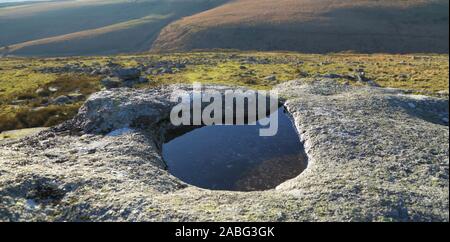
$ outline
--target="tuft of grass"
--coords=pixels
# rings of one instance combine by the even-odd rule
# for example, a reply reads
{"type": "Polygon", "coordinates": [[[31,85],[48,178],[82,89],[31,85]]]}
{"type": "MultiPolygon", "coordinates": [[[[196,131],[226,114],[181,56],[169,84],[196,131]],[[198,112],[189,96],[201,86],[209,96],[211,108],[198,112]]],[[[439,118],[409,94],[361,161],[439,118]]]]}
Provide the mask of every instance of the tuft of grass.
{"type": "MultiPolygon", "coordinates": [[[[86,76],[74,75],[62,75],[50,81],[46,80],[39,83],[35,83],[18,90],[16,86],[7,89],[0,97],[0,132],[7,130],[11,130],[36,127],[49,127],[60,123],[73,117],[74,116],[84,100],[80,100],[79,102],[65,105],[52,105],[51,100],[59,96],[77,92],[87,96],[92,93],[100,90],[99,78],[86,76]],[[35,92],[38,89],[46,90],[44,94],[39,95],[35,92]],[[49,91],[49,88],[56,88],[54,92],[49,91]]],[[[29,80],[23,82],[28,84],[29,80]]]]}
{"type": "Polygon", "coordinates": [[[26,128],[28,129],[13,130],[1,133],[0,136],[0,144],[2,140],[12,140],[17,139],[28,136],[34,134],[38,133],[41,131],[45,130],[47,128],[26,128]]]}
{"type": "Polygon", "coordinates": [[[28,128],[35,127],[48,127],[56,125],[73,117],[77,112],[81,104],[69,104],[71,105],[60,106],[52,105],[39,109],[35,110],[31,108],[25,107],[15,111],[16,112],[2,113],[0,115],[0,131],[12,130],[28,128]]]}
{"type": "Polygon", "coordinates": [[[53,105],[37,110],[25,109],[15,114],[15,119],[21,127],[49,127],[60,123],[73,117],[77,112],[80,106],[79,104],[69,104],[71,105],[59,106],[53,105]]]}

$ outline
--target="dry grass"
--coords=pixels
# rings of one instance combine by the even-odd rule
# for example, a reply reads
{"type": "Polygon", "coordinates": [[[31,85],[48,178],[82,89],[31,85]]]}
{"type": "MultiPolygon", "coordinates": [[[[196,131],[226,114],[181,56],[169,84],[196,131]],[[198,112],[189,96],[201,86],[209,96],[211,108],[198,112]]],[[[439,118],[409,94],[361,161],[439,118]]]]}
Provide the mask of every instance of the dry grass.
{"type": "Polygon", "coordinates": [[[15,110],[13,114],[0,114],[0,131],[21,129],[25,128],[36,127],[48,127],[56,125],[62,122],[71,118],[76,114],[81,104],[72,104],[70,105],[62,106],[58,106],[52,105],[39,110],[35,110],[28,108],[22,108],[15,110]]]}
{"type": "Polygon", "coordinates": [[[238,0],[198,14],[185,18],[179,22],[182,24],[193,25],[201,27],[206,27],[233,24],[249,24],[298,22],[299,21],[315,21],[323,19],[323,14],[339,9],[365,7],[373,8],[382,7],[393,8],[399,10],[417,6],[428,2],[424,0],[411,0],[407,1],[401,0],[380,0],[376,1],[370,0],[343,0],[339,1],[333,0],[279,0],[275,1],[271,0],[238,0]]]}
{"type": "Polygon", "coordinates": [[[61,95],[65,95],[76,92],[87,96],[96,91],[100,90],[99,79],[96,77],[92,77],[76,75],[64,75],[55,77],[54,80],[34,83],[30,87],[26,85],[31,80],[22,79],[24,89],[19,89],[15,86],[5,90],[8,86],[1,86],[4,91],[0,93],[0,131],[19,129],[34,127],[49,127],[60,123],[74,116],[81,105],[83,100],[76,103],[65,105],[55,105],[49,104],[52,99],[61,95]],[[51,87],[58,90],[54,92],[48,91],[43,95],[37,95],[35,91],[39,88],[47,90],[51,87]]]}
{"type": "Polygon", "coordinates": [[[274,1],[270,0],[237,0],[218,7],[177,21],[164,28],[153,46],[153,51],[179,51],[196,49],[229,48],[245,50],[292,50],[310,53],[326,53],[352,50],[363,53],[405,53],[428,52],[448,53],[448,1],[444,0],[433,1],[417,0],[406,1],[402,0],[287,0],[274,1]]]}

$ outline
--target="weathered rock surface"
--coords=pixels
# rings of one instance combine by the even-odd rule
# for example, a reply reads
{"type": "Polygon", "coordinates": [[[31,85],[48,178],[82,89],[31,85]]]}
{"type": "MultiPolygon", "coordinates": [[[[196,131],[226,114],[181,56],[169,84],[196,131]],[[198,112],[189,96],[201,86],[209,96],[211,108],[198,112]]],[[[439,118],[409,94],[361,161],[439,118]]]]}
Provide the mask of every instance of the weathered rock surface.
{"type": "MultiPolygon", "coordinates": [[[[443,121],[443,113],[448,119],[448,100],[418,96],[405,95],[396,90],[371,87],[352,87],[328,81],[309,83],[300,80],[281,84],[277,88],[286,100],[285,105],[293,117],[309,156],[309,167],[299,176],[282,184],[275,189],[261,192],[236,192],[203,190],[186,184],[167,173],[160,151],[160,135],[174,102],[169,101],[170,93],[189,89],[184,86],[173,86],[149,90],[114,89],[93,94],[73,120],[34,136],[0,145],[0,220],[93,221],[340,221],[449,221],[449,127],[443,121]]],[[[223,86],[210,89],[224,90],[223,86]]]]}

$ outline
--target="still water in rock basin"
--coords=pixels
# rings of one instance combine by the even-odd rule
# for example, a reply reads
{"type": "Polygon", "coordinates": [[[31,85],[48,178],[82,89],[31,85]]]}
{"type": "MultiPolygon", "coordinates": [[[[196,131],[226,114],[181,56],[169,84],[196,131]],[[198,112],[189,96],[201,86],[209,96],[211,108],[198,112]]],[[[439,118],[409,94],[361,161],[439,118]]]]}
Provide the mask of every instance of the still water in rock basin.
{"type": "Polygon", "coordinates": [[[259,124],[255,125],[228,125],[204,126],[193,130],[169,141],[163,145],[163,157],[167,164],[169,172],[183,181],[192,185],[203,188],[215,190],[250,191],[264,190],[274,188],[286,180],[296,177],[306,168],[307,160],[304,150],[292,121],[282,107],[277,112],[270,115],[278,115],[279,126],[277,135],[269,137],[259,137],[259,129],[264,127],[259,124]]]}

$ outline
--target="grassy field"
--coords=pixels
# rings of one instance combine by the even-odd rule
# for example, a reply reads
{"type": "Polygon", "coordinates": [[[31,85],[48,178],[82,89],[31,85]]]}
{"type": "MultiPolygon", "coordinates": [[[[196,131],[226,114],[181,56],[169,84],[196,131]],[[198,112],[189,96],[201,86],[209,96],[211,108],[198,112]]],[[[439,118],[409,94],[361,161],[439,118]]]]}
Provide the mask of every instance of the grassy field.
{"type": "MultiPolygon", "coordinates": [[[[106,64],[110,60],[125,67],[136,67],[143,59],[147,62],[172,61],[185,61],[188,66],[171,74],[147,75],[151,81],[147,84],[142,84],[135,88],[147,88],[174,83],[191,83],[196,81],[206,83],[246,86],[257,89],[269,89],[279,83],[302,77],[312,78],[321,75],[332,74],[349,75],[360,69],[364,69],[366,76],[381,86],[405,89],[413,93],[429,95],[437,95],[443,92],[448,92],[449,84],[449,62],[448,55],[398,55],[376,54],[372,55],[352,54],[333,54],[323,55],[286,52],[194,52],[190,53],[166,54],[151,54],[108,56],[53,58],[0,58],[0,131],[37,127],[51,126],[73,117],[86,98],[92,93],[103,89],[99,82],[103,77],[87,74],[65,73],[54,74],[44,73],[38,70],[45,67],[57,67],[72,63],[90,66],[94,63],[106,64]],[[48,101],[65,94],[80,93],[85,97],[78,102],[67,105],[47,105],[48,101]],[[39,89],[48,90],[50,87],[56,90],[41,96],[35,92],[39,89]],[[269,80],[265,77],[274,75],[277,80],[269,80]]],[[[355,85],[361,84],[343,79],[337,80],[355,85]]]]}

